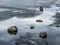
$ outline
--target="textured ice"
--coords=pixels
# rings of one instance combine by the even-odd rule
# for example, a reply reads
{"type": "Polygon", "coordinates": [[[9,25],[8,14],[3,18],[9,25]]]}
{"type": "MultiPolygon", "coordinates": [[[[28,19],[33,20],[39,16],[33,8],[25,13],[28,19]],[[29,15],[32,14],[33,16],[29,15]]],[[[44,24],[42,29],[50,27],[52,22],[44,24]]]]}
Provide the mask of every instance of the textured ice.
{"type": "MultiPolygon", "coordinates": [[[[50,8],[46,8],[44,7],[44,10],[42,14],[38,15],[39,16],[31,17],[31,18],[18,18],[19,16],[14,16],[15,17],[9,18],[10,19],[4,20],[4,21],[0,21],[0,40],[5,40],[8,41],[8,42],[11,41],[11,42],[15,42],[16,41],[16,43],[18,42],[18,43],[23,43],[23,44],[20,45],[25,45],[29,43],[30,45],[33,45],[34,44],[35,45],[36,44],[37,45],[37,43],[40,44],[39,41],[41,41],[41,38],[39,38],[39,34],[40,32],[44,31],[44,32],[47,32],[48,36],[46,39],[43,39],[47,41],[49,45],[59,45],[60,44],[60,40],[59,39],[60,39],[60,30],[59,29],[60,29],[60,27],[54,27],[54,26],[49,27],[50,24],[53,24],[55,22],[55,18],[53,16],[56,16],[56,12],[60,12],[59,8],[60,9],[59,5],[57,8],[56,3],[53,4],[53,5],[50,5],[51,7],[50,8]],[[10,35],[10,34],[8,34],[7,30],[10,26],[17,26],[18,27],[18,32],[17,35],[10,35]],[[36,22],[36,19],[42,19],[43,21],[42,23],[38,23],[36,22]],[[25,35],[27,32],[32,33],[32,35],[27,36],[25,35]],[[30,27],[32,25],[35,26],[35,29],[31,30],[30,27]],[[24,40],[25,38],[28,38],[25,41],[28,42],[28,43],[23,43],[24,41],[21,41],[24,40]],[[22,37],[23,39],[20,38],[22,37]],[[21,42],[19,42],[20,40],[21,42]],[[26,36],[26,37],[23,36],[26,36]],[[30,38],[29,37],[30,36],[30,38]],[[18,40],[18,39],[20,39],[18,40]],[[16,40],[15,40],[16,39],[16,40]],[[30,39],[30,40],[29,40],[30,39]],[[27,40],[28,40],[28,41],[27,40]],[[32,41],[33,40],[33,41],[32,41]],[[28,42],[29,41],[29,42],[28,42]]],[[[0,9],[0,12],[5,11],[9,12],[10,10],[7,9],[0,9]]],[[[13,8],[12,12],[15,12],[16,13],[16,12],[23,12],[24,11],[14,10],[13,8]]],[[[7,1],[7,0],[1,0],[1,2],[4,2],[5,1],[5,2],[8,2],[9,1],[10,2],[10,0],[7,1]]],[[[35,9],[38,10],[38,8],[33,8],[32,7],[28,9],[35,9]]],[[[11,4],[13,3],[13,0],[11,4]]],[[[2,4],[2,3],[1,3],[2,4]]],[[[59,4],[59,3],[58,3],[59,4]]],[[[9,5],[9,4],[8,4],[9,5]]],[[[13,5],[12,5],[13,6],[13,5]]],[[[8,16],[7,16],[8,17],[8,16]]]]}

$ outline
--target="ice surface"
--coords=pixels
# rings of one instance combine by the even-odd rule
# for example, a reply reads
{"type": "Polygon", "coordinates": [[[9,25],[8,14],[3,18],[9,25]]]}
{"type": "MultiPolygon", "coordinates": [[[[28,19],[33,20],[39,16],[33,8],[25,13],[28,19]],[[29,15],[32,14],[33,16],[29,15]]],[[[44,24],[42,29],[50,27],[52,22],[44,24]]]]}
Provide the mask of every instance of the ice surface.
{"type": "MultiPolygon", "coordinates": [[[[49,45],[59,45],[60,44],[60,40],[59,40],[60,39],[60,36],[59,36],[60,35],[60,30],[59,29],[60,29],[60,27],[57,28],[57,27],[49,27],[50,24],[53,24],[55,19],[55,18],[52,17],[56,15],[56,12],[60,12],[59,8],[60,9],[60,7],[58,7],[56,6],[56,3],[54,3],[53,5],[52,4],[50,8],[46,8],[44,7],[44,10],[43,13],[37,16],[34,17],[31,17],[31,18],[18,18],[19,16],[15,16],[11,18],[3,21],[0,21],[0,40],[6,40],[6,41],[11,41],[12,40],[14,41],[15,38],[18,38],[19,36],[24,36],[26,32],[27,33],[27,32],[34,33],[38,36],[40,32],[44,31],[48,33],[48,36],[46,40],[49,43],[49,45]],[[10,35],[10,34],[8,34],[7,30],[10,26],[17,26],[18,27],[18,32],[17,35],[10,35]],[[36,22],[36,19],[42,19],[43,21],[42,23],[38,23],[36,22]],[[35,26],[35,29],[31,30],[30,27],[32,25],[35,26]],[[56,11],[56,10],[58,10],[56,11]]],[[[3,4],[3,1],[5,3],[5,2],[10,2],[12,4],[14,1],[10,2],[10,0],[1,0],[1,4],[3,4]]],[[[0,9],[0,13],[1,11],[9,11],[8,9],[0,9]]],[[[12,12],[20,12],[16,10],[13,10],[12,12]]],[[[38,8],[34,8],[34,9],[39,10],[38,8]]],[[[33,8],[29,8],[29,9],[33,9],[33,8]]],[[[9,4],[6,4],[10,6],[9,4]]],[[[13,4],[12,6],[16,4],[13,4]]],[[[33,42],[34,44],[35,42],[33,42]]],[[[37,38],[38,39],[38,37],[37,38]]],[[[20,0],[19,0],[20,1],[20,0]]],[[[19,4],[19,3],[18,3],[19,4]]],[[[21,12],[22,12],[22,11],[21,12]]]]}
{"type": "MultiPolygon", "coordinates": [[[[0,21],[0,32],[1,30],[0,34],[1,32],[4,36],[2,36],[0,35],[2,37],[0,39],[4,39],[3,40],[7,38],[8,41],[9,39],[10,38],[15,37],[13,36],[9,37],[11,36],[7,33],[8,26],[9,27],[13,25],[16,25],[17,26],[19,30],[17,35],[19,35],[19,33],[23,33],[23,34],[27,32],[31,32],[35,33],[33,32],[38,33],[44,31],[48,31],[47,25],[48,27],[48,25],[53,23],[54,22],[52,18],[52,15],[53,17],[56,13],[56,9],[59,7],[54,7],[56,8],[52,7],[53,8],[44,8],[44,10],[43,14],[40,15],[35,17],[29,18],[24,19],[16,17],[12,17],[12,18],[4,21],[0,21]],[[44,21],[41,23],[34,22],[36,21],[36,19],[42,19],[44,21]],[[30,25],[34,25],[36,28],[34,30],[30,30],[29,26],[30,28],[30,25]]],[[[5,9],[4,8],[4,10],[5,10],[5,9]]]]}
{"type": "Polygon", "coordinates": [[[32,7],[41,6],[49,5],[55,2],[57,0],[11,0],[13,1],[9,0],[0,0],[0,6],[10,7],[14,7],[17,8],[15,7],[20,8],[28,8],[32,7]]]}

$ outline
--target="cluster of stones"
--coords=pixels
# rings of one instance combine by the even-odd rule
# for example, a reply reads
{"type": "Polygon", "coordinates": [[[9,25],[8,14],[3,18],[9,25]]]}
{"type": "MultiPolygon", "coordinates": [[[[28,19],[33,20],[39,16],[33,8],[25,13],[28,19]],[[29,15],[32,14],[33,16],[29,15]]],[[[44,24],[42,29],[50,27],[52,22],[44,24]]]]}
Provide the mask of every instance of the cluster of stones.
{"type": "MultiPolygon", "coordinates": [[[[8,32],[9,34],[16,35],[18,31],[17,27],[16,26],[12,26],[8,28],[8,32]]],[[[47,33],[45,32],[40,32],[39,35],[39,37],[44,38],[48,37],[47,36],[47,33]]],[[[36,27],[32,26],[31,25],[30,29],[34,29],[36,27]]]]}
{"type": "MultiPolygon", "coordinates": [[[[22,44],[26,43],[27,45],[31,44],[31,45],[35,45],[36,44],[38,45],[38,44],[41,44],[41,45],[47,45],[47,43],[44,41],[41,40],[41,39],[31,39],[31,41],[28,39],[34,35],[32,33],[26,33],[26,37],[23,36],[22,35],[18,41],[16,41],[16,44],[21,43],[22,44]],[[41,43],[35,43],[36,41],[40,40],[39,42],[41,43]],[[34,43],[32,44],[32,42],[34,42],[34,43]],[[27,37],[27,38],[26,38],[27,37]],[[32,40],[33,40],[33,41],[32,40]],[[19,42],[18,41],[19,41],[19,42]],[[31,42],[32,41],[32,42],[31,42]],[[35,42],[34,41],[35,41],[35,42]],[[23,43],[22,43],[23,42],[23,43]],[[28,42],[28,43],[27,43],[28,42]],[[29,43],[29,44],[28,44],[29,43]]],[[[9,34],[11,34],[11,35],[16,35],[18,31],[18,28],[16,26],[12,26],[8,28],[8,30],[7,30],[9,34]]],[[[47,33],[46,32],[41,32],[39,33],[39,38],[41,37],[43,39],[43,38],[47,38],[47,33]]],[[[39,19],[36,20],[36,22],[43,22],[43,20],[39,19]]],[[[32,25],[30,26],[30,29],[35,29],[35,26],[32,25]]],[[[43,11],[43,7],[40,7],[40,11],[43,11]]]]}
{"type": "MultiPolygon", "coordinates": [[[[11,34],[16,35],[18,31],[18,28],[16,26],[12,26],[8,28],[8,33],[11,34]]],[[[46,32],[42,32],[38,35],[42,38],[46,38],[47,37],[47,33],[46,32]]],[[[44,22],[40,19],[37,19],[36,22],[44,22]]],[[[30,29],[34,29],[36,27],[32,25],[31,27],[30,25],[30,29]]],[[[43,11],[43,7],[41,5],[40,10],[41,11],[43,11]]]]}
{"type": "MultiPolygon", "coordinates": [[[[8,32],[9,34],[16,35],[18,31],[18,28],[16,26],[12,26],[8,28],[8,32]]],[[[46,38],[47,37],[47,33],[46,32],[42,32],[38,35],[42,38],[46,38]]],[[[32,25],[31,24],[30,29],[34,29],[36,27],[32,25]]],[[[43,21],[39,19],[37,20],[35,21],[37,22],[43,22],[43,21]]]]}

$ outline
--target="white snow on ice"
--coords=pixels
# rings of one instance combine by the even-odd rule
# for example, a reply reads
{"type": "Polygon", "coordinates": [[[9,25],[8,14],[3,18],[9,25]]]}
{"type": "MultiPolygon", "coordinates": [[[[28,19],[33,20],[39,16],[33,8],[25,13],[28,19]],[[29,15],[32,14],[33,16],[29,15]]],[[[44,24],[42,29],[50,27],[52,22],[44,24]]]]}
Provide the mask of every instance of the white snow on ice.
{"type": "MultiPolygon", "coordinates": [[[[49,25],[53,23],[54,22],[54,18],[51,17],[55,15],[57,11],[55,10],[58,10],[60,7],[56,7],[55,5],[51,5],[51,8],[44,8],[44,10],[42,14],[38,16],[31,18],[22,19],[17,17],[14,17],[10,19],[4,21],[0,21],[0,40],[9,40],[14,38],[15,37],[19,37],[17,36],[23,35],[27,32],[37,33],[38,34],[40,32],[45,31],[46,32],[50,30],[46,27],[49,25]],[[17,35],[9,35],[7,31],[7,29],[11,26],[17,26],[18,27],[18,31],[17,35]],[[44,21],[42,22],[36,22],[36,19],[40,19],[44,21]],[[30,27],[31,25],[35,26],[35,29],[31,30],[30,27]],[[2,35],[1,36],[1,34],[2,34],[2,35]]],[[[0,11],[2,11],[6,9],[1,9],[0,11]]],[[[37,8],[37,10],[38,10],[38,9],[37,8]]]]}

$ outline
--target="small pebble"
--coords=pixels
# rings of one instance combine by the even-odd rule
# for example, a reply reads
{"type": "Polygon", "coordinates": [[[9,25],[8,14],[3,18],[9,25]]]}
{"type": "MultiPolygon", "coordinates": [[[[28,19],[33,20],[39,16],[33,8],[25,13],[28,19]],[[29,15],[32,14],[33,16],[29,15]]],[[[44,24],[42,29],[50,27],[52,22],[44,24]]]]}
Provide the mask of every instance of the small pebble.
{"type": "Polygon", "coordinates": [[[47,33],[46,32],[42,32],[38,35],[42,38],[46,38],[47,37],[47,33]]]}

